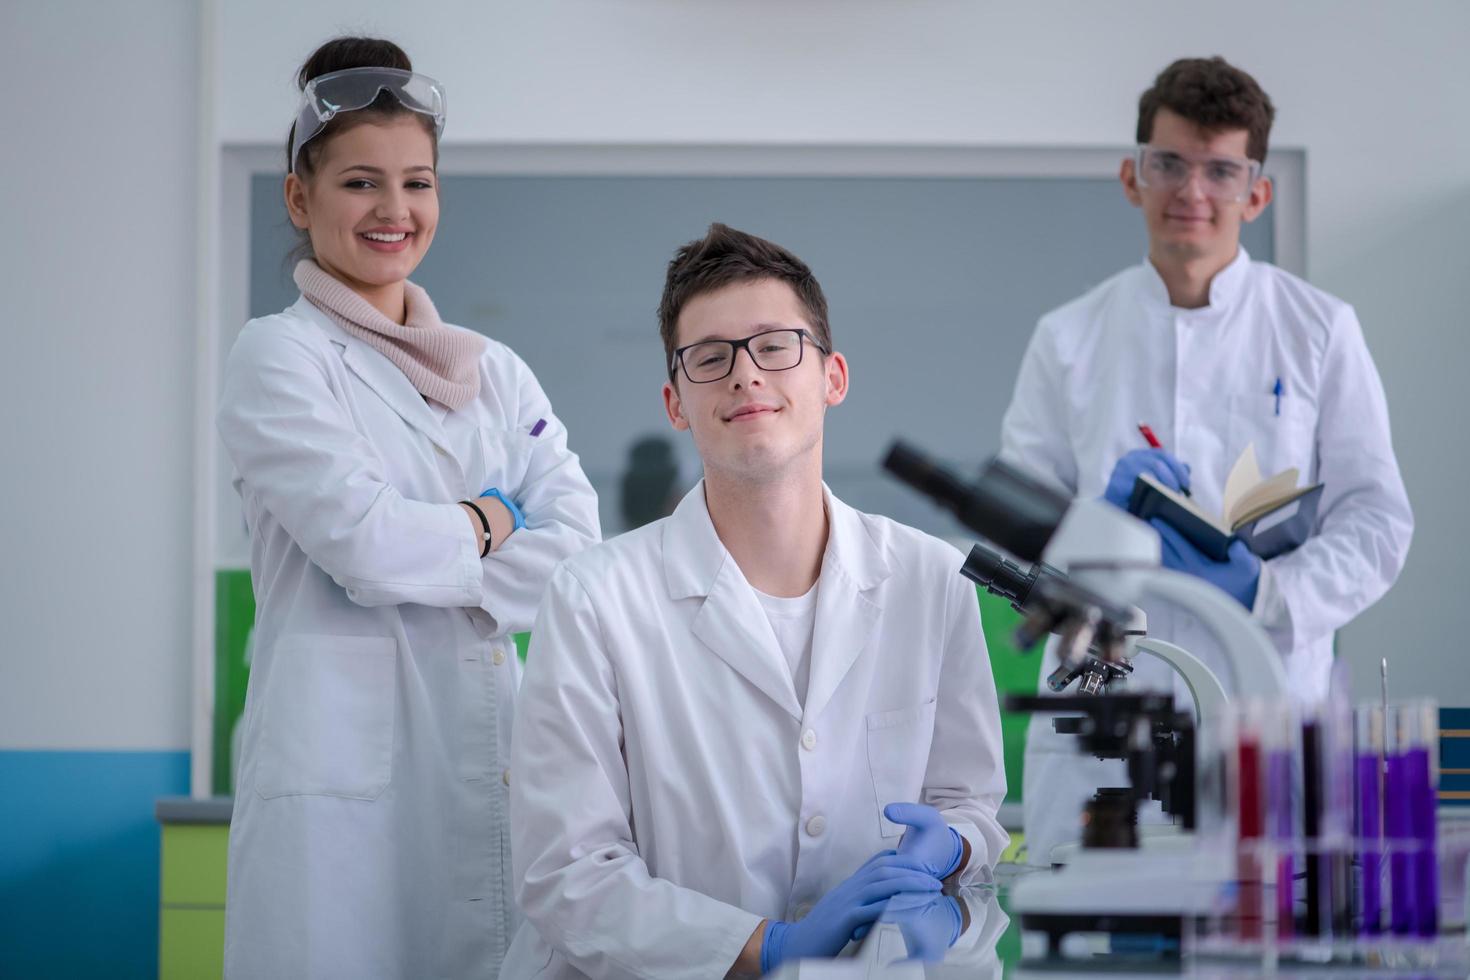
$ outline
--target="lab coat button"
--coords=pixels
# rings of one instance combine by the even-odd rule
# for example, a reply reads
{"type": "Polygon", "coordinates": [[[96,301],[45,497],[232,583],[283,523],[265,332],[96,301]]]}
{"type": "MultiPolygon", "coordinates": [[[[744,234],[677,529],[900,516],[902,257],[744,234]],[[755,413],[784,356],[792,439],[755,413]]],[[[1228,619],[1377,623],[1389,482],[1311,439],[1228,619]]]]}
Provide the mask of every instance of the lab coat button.
{"type": "Polygon", "coordinates": [[[809,904],[803,903],[794,907],[792,914],[793,921],[798,921],[804,918],[809,914],[811,907],[809,904]]]}
{"type": "Polygon", "coordinates": [[[825,817],[818,815],[811,818],[806,825],[806,830],[809,836],[818,837],[822,835],[825,830],[826,824],[825,817]]]}
{"type": "Polygon", "coordinates": [[[817,736],[814,730],[809,729],[804,731],[801,737],[801,744],[805,749],[809,751],[815,748],[817,741],[817,736]]]}
{"type": "Polygon", "coordinates": [[[504,651],[498,648],[493,653],[492,661],[494,665],[499,666],[504,664],[506,658],[504,651]]]}
{"type": "Polygon", "coordinates": [[[509,786],[511,779],[511,770],[508,768],[502,771],[502,781],[504,785],[509,786]]]}

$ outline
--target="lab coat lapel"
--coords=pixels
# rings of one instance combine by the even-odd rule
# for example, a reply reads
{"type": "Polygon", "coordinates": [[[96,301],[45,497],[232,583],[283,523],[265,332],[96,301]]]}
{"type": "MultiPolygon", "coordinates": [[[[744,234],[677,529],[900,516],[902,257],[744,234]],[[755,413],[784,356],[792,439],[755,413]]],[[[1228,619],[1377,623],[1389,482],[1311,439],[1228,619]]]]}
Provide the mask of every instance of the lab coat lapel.
{"type": "Polygon", "coordinates": [[[450,457],[454,455],[439,420],[404,373],[385,356],[365,342],[345,331],[304,297],[296,304],[302,312],[324,326],[333,340],[344,347],[343,359],[348,368],[392,408],[408,424],[419,431],[450,457]]]}
{"type": "Polygon", "coordinates": [[[889,576],[889,568],[881,550],[856,512],[833,496],[824,486],[829,517],[829,538],[821,572],[814,629],[810,679],[805,705],[806,719],[817,719],[872,639],[883,610],[867,593],[889,576]]]}
{"type": "Polygon", "coordinates": [[[693,635],[729,666],[798,721],[801,713],[788,668],[767,618],[753,590],[715,532],[707,511],[702,480],[687,494],[663,529],[665,573],[671,599],[703,596],[703,602],[691,626],[693,635]]]}

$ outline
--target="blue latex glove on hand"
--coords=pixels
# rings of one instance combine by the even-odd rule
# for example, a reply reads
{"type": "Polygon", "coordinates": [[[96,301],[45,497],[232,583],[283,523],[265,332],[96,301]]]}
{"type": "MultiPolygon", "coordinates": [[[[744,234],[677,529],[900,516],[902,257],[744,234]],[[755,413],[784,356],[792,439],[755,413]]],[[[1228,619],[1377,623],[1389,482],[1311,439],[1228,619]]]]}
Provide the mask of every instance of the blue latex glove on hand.
{"type": "Polygon", "coordinates": [[[823,896],[805,917],[794,923],[773,920],[768,925],[763,939],[760,960],[761,973],[769,973],[787,960],[835,956],[851,941],[859,928],[876,920],[892,897],[903,892],[938,893],[941,887],[940,881],[895,852],[890,850],[879,852],[850,877],[823,896]]]}
{"type": "Polygon", "coordinates": [[[1165,486],[1176,491],[1187,491],[1190,486],[1190,470],[1188,465],[1161,449],[1148,448],[1130,451],[1117,461],[1110,477],[1103,496],[1105,500],[1126,511],[1137,477],[1143,473],[1148,473],[1165,486]]]}
{"type": "Polygon", "coordinates": [[[963,915],[957,900],[950,895],[903,894],[894,897],[883,912],[880,923],[893,923],[899,927],[911,960],[934,962],[942,960],[946,952],[960,937],[963,927],[963,915]]]}
{"type": "Polygon", "coordinates": [[[1248,612],[1254,608],[1261,572],[1261,561],[1239,538],[1231,542],[1227,561],[1217,562],[1201,552],[1174,528],[1157,517],[1148,522],[1160,533],[1162,541],[1162,563],[1164,567],[1187,573],[1217,586],[1242,604],[1248,612]]]}
{"type": "Polygon", "coordinates": [[[516,503],[497,488],[492,487],[481,493],[479,498],[493,498],[499,501],[506,509],[512,518],[514,525],[513,530],[518,530],[526,527],[526,522],[523,511],[516,503]]]}
{"type": "Polygon", "coordinates": [[[884,816],[894,823],[908,825],[897,851],[898,855],[913,861],[934,877],[942,880],[954,872],[963,856],[963,844],[959,834],[947,824],[938,810],[931,806],[915,803],[890,803],[884,809],[884,816]]]}

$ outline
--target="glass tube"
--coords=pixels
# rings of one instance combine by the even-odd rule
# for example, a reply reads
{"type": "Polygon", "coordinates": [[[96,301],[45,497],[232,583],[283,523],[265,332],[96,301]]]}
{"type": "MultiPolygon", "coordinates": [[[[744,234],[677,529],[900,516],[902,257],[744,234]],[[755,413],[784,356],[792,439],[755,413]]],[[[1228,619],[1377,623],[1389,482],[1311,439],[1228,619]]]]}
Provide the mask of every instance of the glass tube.
{"type": "Polygon", "coordinates": [[[1354,833],[1358,855],[1359,874],[1356,892],[1357,924],[1359,935],[1376,937],[1382,931],[1383,803],[1382,787],[1385,745],[1383,709],[1380,705],[1361,705],[1355,713],[1355,820],[1354,833]]]}
{"type": "Polygon", "coordinates": [[[1391,706],[1392,724],[1384,791],[1386,839],[1390,847],[1391,923],[1395,935],[1431,937],[1438,933],[1438,891],[1435,819],[1435,766],[1431,756],[1437,747],[1437,709],[1433,701],[1414,701],[1391,706]]]}

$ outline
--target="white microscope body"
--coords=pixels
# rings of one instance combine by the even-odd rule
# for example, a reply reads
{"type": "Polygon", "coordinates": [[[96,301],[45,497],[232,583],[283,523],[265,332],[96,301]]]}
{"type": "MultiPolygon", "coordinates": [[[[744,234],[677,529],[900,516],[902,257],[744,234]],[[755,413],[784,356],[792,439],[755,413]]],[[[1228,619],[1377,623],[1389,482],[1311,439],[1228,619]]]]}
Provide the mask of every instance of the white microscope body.
{"type": "MultiPolygon", "coordinates": [[[[1025,573],[986,547],[974,548],[961,573],[1010,600],[1026,617],[1017,635],[1022,646],[1030,646],[1049,633],[1058,633],[1061,667],[1047,680],[1058,691],[1075,679],[1081,695],[1098,693],[1108,681],[1124,675],[1130,645],[1166,660],[1183,676],[1194,693],[1199,719],[1206,721],[1225,704],[1226,694],[1219,680],[1201,661],[1169,643],[1138,639],[1138,602],[1150,595],[1188,609],[1219,642],[1238,696],[1276,699],[1286,695],[1286,681],[1278,654],[1264,632],[1231,597],[1200,580],[1160,567],[1161,541],[1153,528],[1103,500],[1073,500],[1024,470],[994,458],[975,481],[967,480],[915,447],[899,441],[891,447],[882,465],[893,475],[952,512],[966,526],[1010,554],[1034,565],[1025,573]]],[[[1038,872],[1015,880],[1010,909],[1021,918],[1023,931],[1042,930],[1055,938],[1070,932],[1164,932],[1212,909],[1233,876],[1233,853],[1208,853],[1194,835],[1183,834],[1164,844],[1148,840],[1142,846],[1082,849],[1058,872],[1038,872]]],[[[1028,708],[1088,714],[1090,719],[1075,729],[1089,742],[1143,760],[1155,749],[1151,718],[1167,722],[1179,715],[1171,700],[1139,694],[1126,703],[1098,698],[1091,713],[1075,696],[1063,708],[1039,703],[1050,699],[1026,699],[1028,708]]],[[[1105,822],[1118,816],[1119,797],[1110,795],[1093,829],[1095,838],[1105,822]]],[[[1154,761],[1173,766],[1177,760],[1154,755],[1154,761]]],[[[1168,781],[1182,778],[1176,767],[1168,781]]]]}
{"type": "MultiPolygon", "coordinates": [[[[1118,605],[1135,605],[1146,596],[1163,599],[1189,611],[1214,635],[1230,667],[1237,696],[1277,699],[1286,696],[1286,678],[1277,652],[1262,629],[1233,598],[1194,577],[1160,567],[1160,541],[1155,530],[1104,501],[1075,501],[1044,551],[1043,560],[1076,584],[1118,605]]],[[[1016,881],[1011,894],[1012,912],[1025,920],[1073,921],[1079,925],[1091,919],[1099,932],[1132,920],[1148,920],[1208,913],[1233,876],[1233,854],[1208,853],[1193,834],[1180,833],[1157,837],[1144,835],[1138,849],[1081,849],[1066,844],[1052,853],[1065,861],[1061,870],[1025,875],[1016,881]]],[[[1140,637],[1133,645],[1169,663],[1184,679],[1195,699],[1197,720],[1216,717],[1228,701],[1222,684],[1204,663],[1177,646],[1140,637]]]]}

